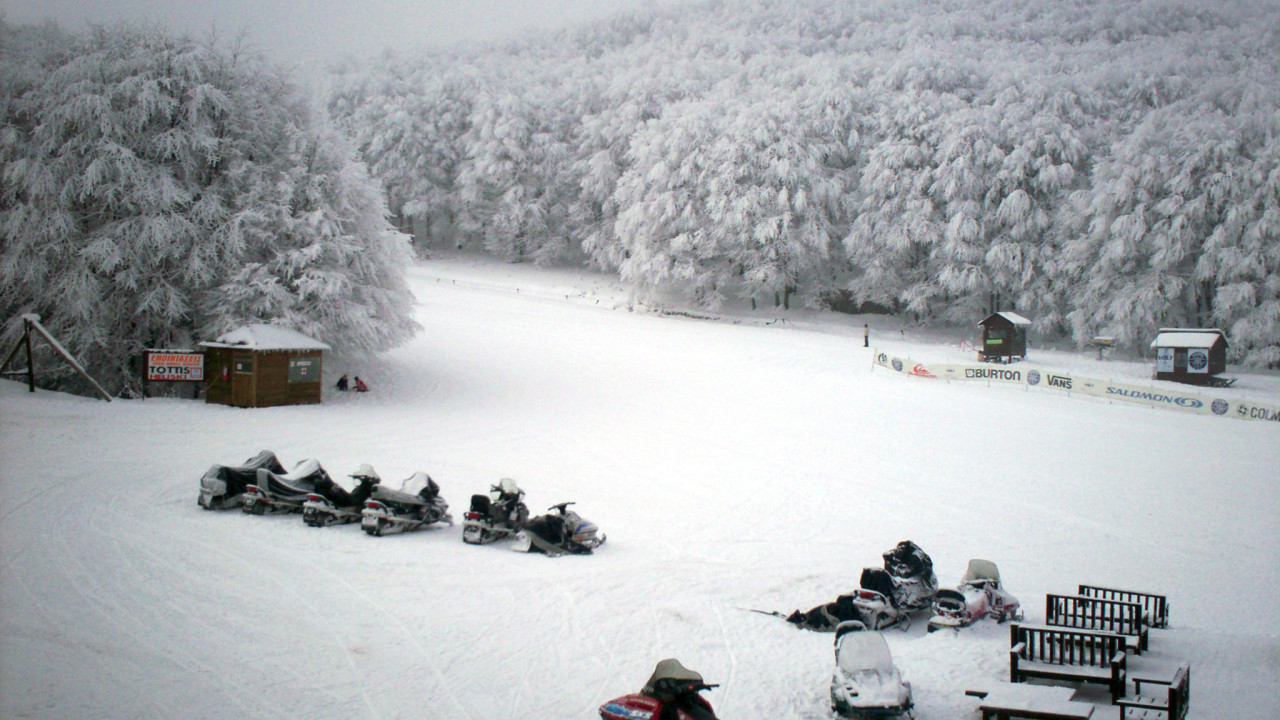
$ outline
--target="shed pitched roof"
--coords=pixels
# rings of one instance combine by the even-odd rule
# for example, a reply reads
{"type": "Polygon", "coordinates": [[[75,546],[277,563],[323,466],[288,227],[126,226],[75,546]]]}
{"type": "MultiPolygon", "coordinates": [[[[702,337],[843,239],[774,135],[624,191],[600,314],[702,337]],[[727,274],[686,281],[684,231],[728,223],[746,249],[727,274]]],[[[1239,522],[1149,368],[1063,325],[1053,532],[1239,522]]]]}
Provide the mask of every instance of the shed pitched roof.
{"type": "Polygon", "coordinates": [[[1220,340],[1226,345],[1225,334],[1219,329],[1161,329],[1151,344],[1151,348],[1163,347],[1184,348],[1206,348],[1211,347],[1220,340]]]}
{"type": "Polygon", "coordinates": [[[282,327],[264,324],[251,324],[223,334],[214,341],[199,343],[205,347],[227,347],[260,350],[329,350],[330,346],[296,331],[282,327]]]}
{"type": "Polygon", "coordinates": [[[1017,326],[1029,326],[1033,323],[1026,318],[1016,313],[1009,311],[999,311],[989,316],[978,324],[983,325],[995,317],[1000,317],[1017,326]]]}

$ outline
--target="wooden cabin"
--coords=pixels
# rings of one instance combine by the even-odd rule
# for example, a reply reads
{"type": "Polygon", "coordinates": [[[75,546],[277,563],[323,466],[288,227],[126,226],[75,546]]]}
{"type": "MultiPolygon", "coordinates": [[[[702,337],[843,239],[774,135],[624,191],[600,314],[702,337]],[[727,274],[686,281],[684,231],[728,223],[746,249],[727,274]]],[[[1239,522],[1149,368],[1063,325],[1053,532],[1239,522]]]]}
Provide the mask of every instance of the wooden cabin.
{"type": "Polygon", "coordinates": [[[1161,328],[1150,346],[1156,353],[1156,379],[1203,385],[1218,384],[1213,376],[1226,371],[1226,357],[1228,346],[1224,333],[1218,329],[1191,329],[1161,328]]]}
{"type": "Polygon", "coordinates": [[[1013,312],[1001,311],[990,315],[978,324],[982,327],[982,342],[979,352],[979,360],[986,362],[1010,362],[1015,356],[1025,360],[1027,343],[1027,332],[1031,325],[1031,321],[1013,312]]]}
{"type": "Polygon", "coordinates": [[[259,407],[320,403],[322,398],[322,367],[323,351],[330,349],[328,345],[290,329],[255,323],[227,333],[213,341],[200,343],[205,351],[206,402],[242,407],[259,407]]]}

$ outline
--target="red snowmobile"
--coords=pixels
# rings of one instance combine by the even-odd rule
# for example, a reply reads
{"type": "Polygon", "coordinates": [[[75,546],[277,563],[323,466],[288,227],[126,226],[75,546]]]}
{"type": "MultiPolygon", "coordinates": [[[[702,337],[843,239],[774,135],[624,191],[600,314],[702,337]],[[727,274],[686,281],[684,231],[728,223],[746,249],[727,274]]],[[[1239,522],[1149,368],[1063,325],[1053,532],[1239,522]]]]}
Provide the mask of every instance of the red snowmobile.
{"type": "Polygon", "coordinates": [[[659,662],[649,680],[639,693],[626,695],[609,701],[599,708],[602,720],[718,720],[711,706],[698,692],[718,686],[704,683],[701,674],[686,668],[676,659],[666,659],[659,662]]]}

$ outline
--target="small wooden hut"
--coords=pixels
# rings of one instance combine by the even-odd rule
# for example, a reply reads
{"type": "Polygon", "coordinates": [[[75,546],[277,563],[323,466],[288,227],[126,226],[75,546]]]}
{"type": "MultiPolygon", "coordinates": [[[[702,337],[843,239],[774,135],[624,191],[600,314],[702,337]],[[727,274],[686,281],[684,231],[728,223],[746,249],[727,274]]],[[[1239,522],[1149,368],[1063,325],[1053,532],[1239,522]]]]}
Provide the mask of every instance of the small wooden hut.
{"type": "Polygon", "coordinates": [[[1156,352],[1156,379],[1167,380],[1200,385],[1217,384],[1217,379],[1212,376],[1226,371],[1226,356],[1228,344],[1224,334],[1220,329],[1194,329],[1161,328],[1151,346],[1156,352]]]}
{"type": "Polygon", "coordinates": [[[254,324],[226,333],[214,341],[200,343],[205,349],[206,402],[243,407],[263,407],[284,405],[320,403],[322,398],[322,356],[328,345],[292,330],[264,324],[254,324]]]}
{"type": "Polygon", "coordinates": [[[1010,362],[1013,357],[1026,358],[1027,331],[1031,325],[1031,321],[1013,312],[1001,311],[992,314],[979,323],[983,330],[982,343],[979,353],[979,360],[986,362],[1010,362]]]}

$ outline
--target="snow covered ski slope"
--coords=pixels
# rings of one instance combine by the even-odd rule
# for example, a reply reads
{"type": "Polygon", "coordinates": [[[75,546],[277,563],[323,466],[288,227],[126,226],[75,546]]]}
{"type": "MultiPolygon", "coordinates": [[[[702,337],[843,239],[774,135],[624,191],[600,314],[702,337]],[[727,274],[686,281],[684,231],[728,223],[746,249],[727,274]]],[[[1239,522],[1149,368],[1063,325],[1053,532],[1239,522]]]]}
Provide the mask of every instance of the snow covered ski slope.
{"type": "MultiPolygon", "coordinates": [[[[860,570],[901,540],[912,539],[931,555],[942,586],[954,586],[972,556],[997,562],[1006,588],[1039,620],[1045,592],[1070,592],[1081,582],[1166,593],[1171,601],[1171,629],[1153,632],[1150,659],[1194,663],[1193,717],[1271,718],[1280,714],[1280,502],[1280,427],[1105,402],[872,372],[860,325],[831,326],[799,313],[789,323],[719,322],[638,312],[626,292],[595,276],[535,272],[456,259],[421,264],[410,274],[424,331],[409,346],[358,367],[329,362],[327,374],[357,373],[374,388],[371,393],[329,393],[319,406],[244,410],[166,399],[105,403],[0,383],[0,718],[379,718],[590,720],[601,702],[638,689],[660,658],[675,657],[719,686],[707,696],[724,719],[827,718],[833,639],[741,608],[807,609],[854,587],[860,570]],[[242,462],[264,448],[287,464],[314,457],[337,479],[367,462],[390,481],[428,471],[455,510],[506,475],[519,481],[533,515],[570,500],[610,538],[594,555],[551,558],[461,543],[461,524],[375,539],[353,525],[311,529],[297,516],[258,517],[197,507],[198,479],[210,464],[242,462]]],[[[894,660],[912,685],[919,720],[977,717],[965,686],[1007,677],[1008,627],[982,623],[960,632],[926,633],[923,617],[908,630],[886,632],[894,660]]],[[[874,344],[924,361],[953,350],[873,321],[874,344]]],[[[1275,403],[1275,376],[1249,375],[1241,391],[1275,403]]],[[[1141,372],[1115,362],[1089,371],[1141,372]]],[[[1088,358],[1060,352],[1055,361],[1086,363],[1088,358]]]]}

